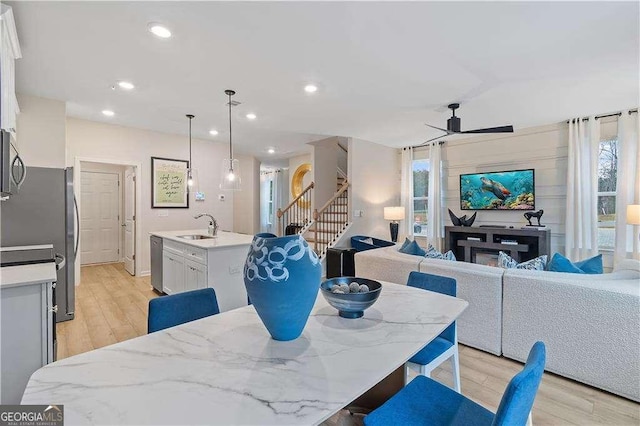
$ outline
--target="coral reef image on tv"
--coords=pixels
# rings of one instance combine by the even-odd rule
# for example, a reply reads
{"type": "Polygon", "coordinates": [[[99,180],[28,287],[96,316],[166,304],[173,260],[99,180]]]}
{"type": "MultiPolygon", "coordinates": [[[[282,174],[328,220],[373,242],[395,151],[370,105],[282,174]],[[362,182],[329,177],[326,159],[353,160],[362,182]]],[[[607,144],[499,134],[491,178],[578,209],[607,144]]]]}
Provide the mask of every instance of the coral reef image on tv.
{"type": "Polygon", "coordinates": [[[466,174],[460,175],[460,202],[462,210],[535,210],[534,179],[534,169],[497,172],[466,174]]]}

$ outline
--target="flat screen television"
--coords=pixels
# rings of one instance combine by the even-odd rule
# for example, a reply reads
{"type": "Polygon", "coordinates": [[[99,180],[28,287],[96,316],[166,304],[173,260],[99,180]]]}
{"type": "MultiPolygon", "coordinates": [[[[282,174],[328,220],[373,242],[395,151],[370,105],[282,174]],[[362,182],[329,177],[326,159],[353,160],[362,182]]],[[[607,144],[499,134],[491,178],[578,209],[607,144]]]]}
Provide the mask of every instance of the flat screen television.
{"type": "Polygon", "coordinates": [[[460,206],[462,210],[535,210],[535,188],[534,169],[527,169],[496,172],[465,174],[460,174],[460,206]]]}

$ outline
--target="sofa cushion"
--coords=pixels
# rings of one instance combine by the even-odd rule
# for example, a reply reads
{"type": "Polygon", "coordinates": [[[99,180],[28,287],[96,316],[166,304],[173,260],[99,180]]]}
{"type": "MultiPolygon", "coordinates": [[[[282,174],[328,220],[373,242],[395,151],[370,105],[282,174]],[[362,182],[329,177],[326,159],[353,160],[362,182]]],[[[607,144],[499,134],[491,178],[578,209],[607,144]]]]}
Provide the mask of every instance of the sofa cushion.
{"type": "Polygon", "coordinates": [[[419,256],[425,256],[426,253],[425,250],[420,247],[419,247],[418,243],[414,240],[405,246],[400,248],[399,252],[406,254],[414,255],[419,256]]]}
{"type": "Polygon", "coordinates": [[[535,270],[544,271],[547,261],[547,255],[543,255],[527,261],[519,263],[510,256],[500,250],[498,257],[498,266],[505,269],[520,269],[535,270]]]}
{"type": "Polygon", "coordinates": [[[450,250],[445,253],[443,253],[434,248],[430,243],[429,245],[425,255],[426,258],[441,259],[445,260],[456,261],[457,260],[452,250],[450,250]]]}
{"type": "Polygon", "coordinates": [[[401,252],[413,241],[408,238],[405,238],[405,240],[401,246],[399,250],[401,252]]]}

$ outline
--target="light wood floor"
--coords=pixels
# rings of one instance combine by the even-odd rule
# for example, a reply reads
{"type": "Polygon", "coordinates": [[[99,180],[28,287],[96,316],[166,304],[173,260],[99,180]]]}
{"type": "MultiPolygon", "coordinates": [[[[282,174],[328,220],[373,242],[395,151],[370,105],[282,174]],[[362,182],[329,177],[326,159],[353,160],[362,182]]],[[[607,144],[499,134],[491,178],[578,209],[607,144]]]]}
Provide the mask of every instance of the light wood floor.
{"type": "MultiPolygon", "coordinates": [[[[73,355],[146,334],[148,300],[158,296],[151,288],[149,277],[137,278],[130,276],[121,264],[82,267],[80,286],[76,290],[76,314],[74,320],[58,324],[58,360],[73,355]]],[[[599,424],[616,425],[640,425],[640,404],[550,373],[545,373],[534,404],[533,419],[534,425],[595,425],[599,424]]],[[[495,412],[508,381],[522,368],[522,364],[502,357],[497,357],[475,349],[460,345],[460,354],[462,393],[491,410],[495,412]]],[[[448,361],[433,373],[435,378],[446,384],[451,385],[451,376],[448,361]]],[[[345,419],[335,415],[327,424],[346,424],[345,419]]]]}

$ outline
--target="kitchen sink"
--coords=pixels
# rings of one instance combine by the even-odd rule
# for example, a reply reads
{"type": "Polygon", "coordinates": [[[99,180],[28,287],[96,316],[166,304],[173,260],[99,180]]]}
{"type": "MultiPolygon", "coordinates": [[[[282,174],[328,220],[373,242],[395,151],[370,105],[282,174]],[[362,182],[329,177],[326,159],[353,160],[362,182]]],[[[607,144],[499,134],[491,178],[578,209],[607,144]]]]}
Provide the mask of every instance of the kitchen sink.
{"type": "Polygon", "coordinates": [[[197,234],[199,235],[186,235],[179,236],[177,237],[190,240],[194,240],[211,239],[215,237],[205,235],[201,235],[197,234]]]}

